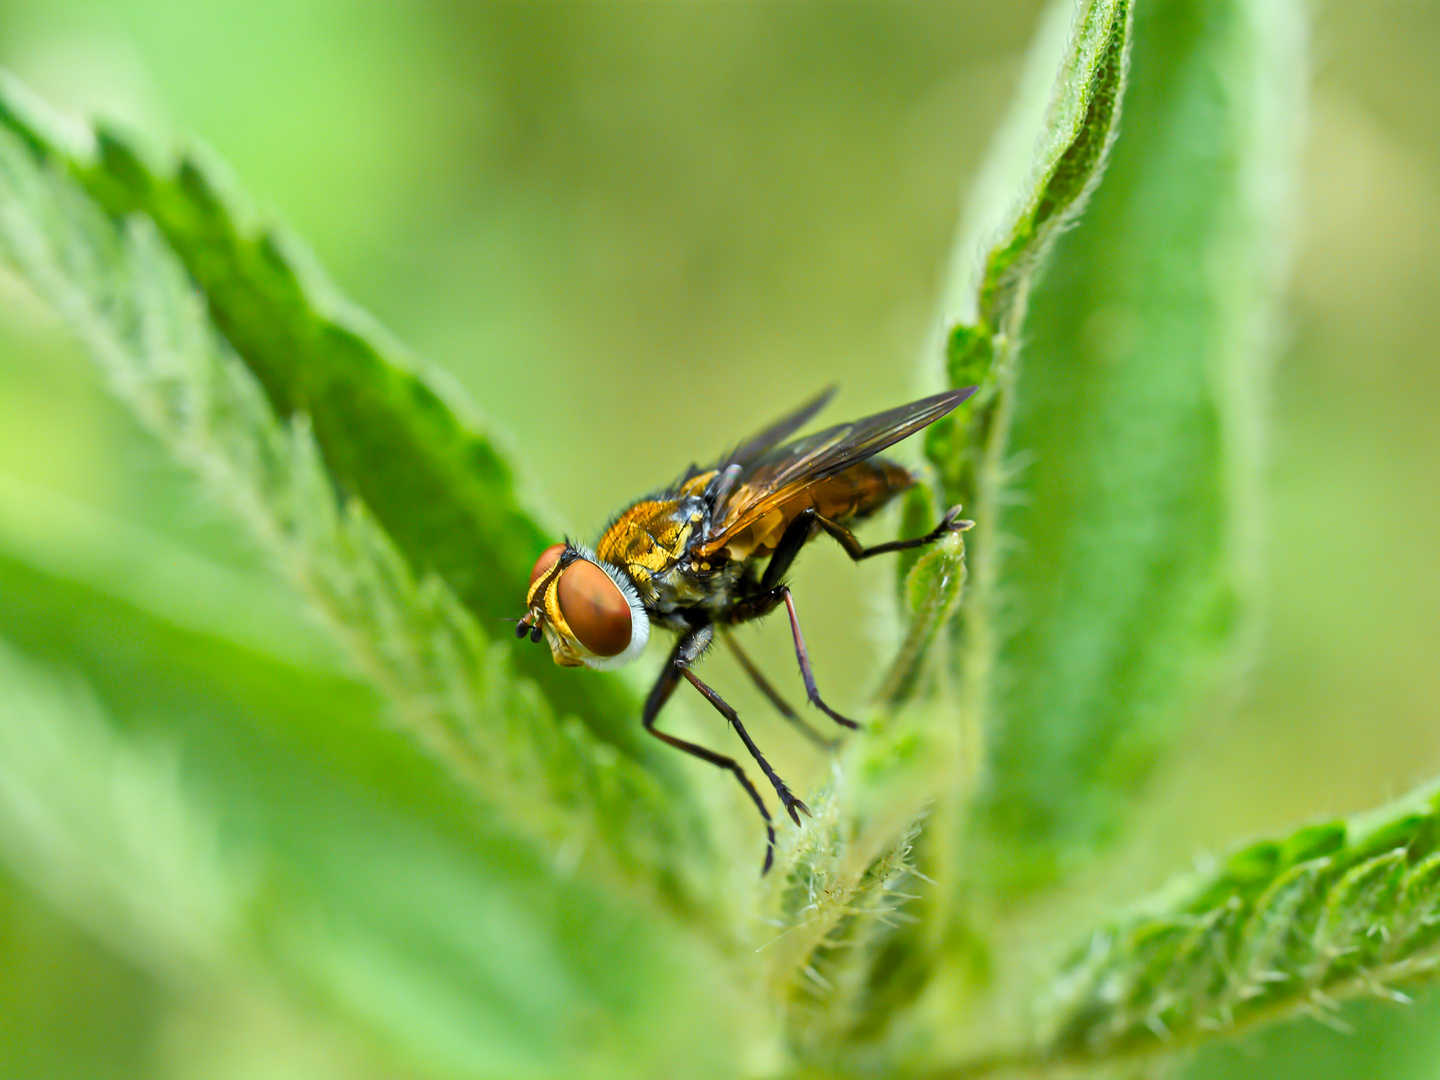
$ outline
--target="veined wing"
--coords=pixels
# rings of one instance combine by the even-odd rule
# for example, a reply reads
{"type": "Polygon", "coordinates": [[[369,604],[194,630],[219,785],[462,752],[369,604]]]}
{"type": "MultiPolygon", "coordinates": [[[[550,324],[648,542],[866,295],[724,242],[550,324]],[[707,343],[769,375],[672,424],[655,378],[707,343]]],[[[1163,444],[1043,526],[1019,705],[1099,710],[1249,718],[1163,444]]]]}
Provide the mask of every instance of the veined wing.
{"type": "Polygon", "coordinates": [[[792,435],[824,408],[834,396],[837,387],[831,386],[822,391],[817,397],[756,435],[727,455],[718,464],[716,469],[723,469],[731,465],[739,465],[743,476],[765,453],[792,435]]]}
{"type": "Polygon", "coordinates": [[[729,473],[726,484],[745,471],[768,451],[798,430],[825,407],[837,390],[831,385],[809,402],[783,417],[739,446],[723,455],[718,462],[707,468],[692,464],[665,493],[671,494],[685,490],[690,481],[701,475],[721,476],[729,473]]]}
{"type": "MultiPolygon", "coordinates": [[[[943,416],[976,391],[973,387],[936,395],[855,421],[839,425],[766,451],[759,445],[761,436],[742,447],[752,455],[746,460],[739,460],[738,451],[722,464],[722,468],[738,463],[741,468],[723,501],[714,509],[712,533],[694,552],[701,557],[717,552],[729,539],[807,488],[826,479],[900,441],[943,416]]],[[[797,417],[812,415],[828,398],[828,394],[765,432],[766,437],[780,430],[795,431],[803,419],[786,428],[797,417]]]]}

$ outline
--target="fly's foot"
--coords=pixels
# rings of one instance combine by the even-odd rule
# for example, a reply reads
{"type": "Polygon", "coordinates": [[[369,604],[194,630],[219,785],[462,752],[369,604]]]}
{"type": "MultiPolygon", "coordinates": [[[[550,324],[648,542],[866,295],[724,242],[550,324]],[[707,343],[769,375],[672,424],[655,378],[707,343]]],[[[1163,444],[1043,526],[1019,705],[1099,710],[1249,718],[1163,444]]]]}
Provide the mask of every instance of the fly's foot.
{"type": "Polygon", "coordinates": [[[817,694],[809,698],[810,702],[841,726],[854,730],[859,728],[859,723],[837,712],[824,703],[817,694]]]}
{"type": "Polygon", "coordinates": [[[774,859],[774,851],[776,840],[775,834],[773,828],[768,820],[764,823],[767,836],[766,847],[766,851],[761,873],[762,878],[766,875],[772,867],[774,859]]]}
{"type": "Polygon", "coordinates": [[[963,510],[959,504],[950,509],[932,535],[936,539],[947,532],[963,532],[973,527],[975,522],[958,517],[963,510]]]}
{"type": "Polygon", "coordinates": [[[813,816],[811,811],[805,803],[793,795],[783,783],[777,783],[776,789],[785,810],[797,826],[801,824],[799,813],[803,812],[807,817],[813,816]]]}

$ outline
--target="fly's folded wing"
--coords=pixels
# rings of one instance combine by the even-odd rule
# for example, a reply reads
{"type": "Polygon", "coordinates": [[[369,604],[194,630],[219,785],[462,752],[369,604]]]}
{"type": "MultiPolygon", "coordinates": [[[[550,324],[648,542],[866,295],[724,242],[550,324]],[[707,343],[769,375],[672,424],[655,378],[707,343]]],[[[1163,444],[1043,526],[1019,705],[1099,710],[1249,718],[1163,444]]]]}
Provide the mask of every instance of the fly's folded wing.
{"type": "Polygon", "coordinates": [[[722,502],[713,509],[711,535],[693,551],[701,558],[713,554],[776,510],[793,502],[809,488],[831,478],[909,436],[951,411],[977,389],[973,387],[936,395],[771,448],[764,440],[775,441],[794,431],[829,399],[829,392],[744,445],[716,466],[721,472],[738,464],[739,470],[722,502]]]}

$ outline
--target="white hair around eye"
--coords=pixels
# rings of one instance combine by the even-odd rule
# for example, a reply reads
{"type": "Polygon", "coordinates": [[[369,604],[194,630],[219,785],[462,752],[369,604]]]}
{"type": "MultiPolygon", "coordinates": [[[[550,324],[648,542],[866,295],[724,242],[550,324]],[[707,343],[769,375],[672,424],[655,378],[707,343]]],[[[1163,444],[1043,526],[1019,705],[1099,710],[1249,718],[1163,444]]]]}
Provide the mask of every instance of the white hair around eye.
{"type": "Polygon", "coordinates": [[[609,670],[625,666],[637,659],[645,650],[650,635],[650,621],[632,581],[623,571],[596,556],[593,549],[572,542],[571,546],[582,558],[600,568],[617,587],[629,607],[631,618],[630,624],[631,630],[630,642],[622,652],[616,655],[604,657],[587,654],[580,657],[585,665],[598,670],[609,670]]]}

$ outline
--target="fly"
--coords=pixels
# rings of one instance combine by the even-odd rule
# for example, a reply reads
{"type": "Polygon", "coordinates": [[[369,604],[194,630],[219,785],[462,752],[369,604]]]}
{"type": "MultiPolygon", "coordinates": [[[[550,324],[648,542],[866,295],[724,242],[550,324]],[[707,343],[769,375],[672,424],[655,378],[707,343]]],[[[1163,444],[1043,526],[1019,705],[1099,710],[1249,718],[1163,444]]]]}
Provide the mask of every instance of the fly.
{"type": "Polygon", "coordinates": [[[972,387],[937,395],[791,441],[786,441],[827,404],[834,390],[827,391],[702,470],[693,466],[671,486],[628,507],[607,527],[593,549],[567,540],[545,549],[534,566],[527,595],[527,613],[517,622],[517,636],[547,641],[557,665],[610,669],[630,663],[643,652],[653,625],[676,633],[677,641],[645,703],[641,721],[648,732],[673,747],[732,773],[760,812],[768,838],[762,874],[772,866],[775,837],[772,818],[758,790],[735,759],[656,729],[656,718],[682,679],[688,681],[731,725],[796,825],[809,810],[773,770],[731,706],[694,674],[693,666],[719,634],[766,697],[789,719],[803,723],[735,643],[729,629],[785,607],[808,701],[845,729],[859,726],[827,705],[819,695],[786,575],[802,547],[822,532],[835,539],[853,560],[921,547],[973,524],[960,519],[957,505],[925,536],[864,547],[849,529],[916,483],[908,469],[875,455],[947,414],[976,390],[972,387]]]}

